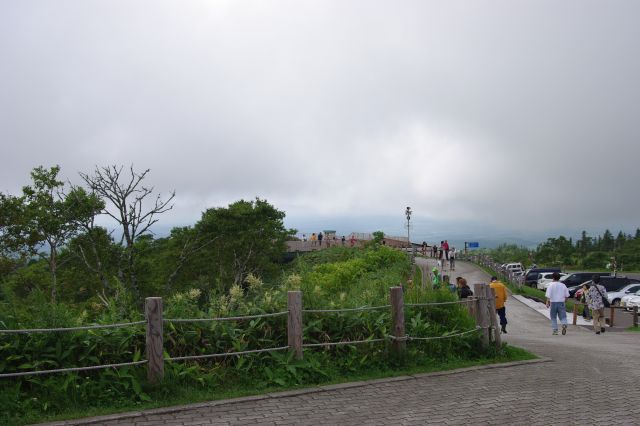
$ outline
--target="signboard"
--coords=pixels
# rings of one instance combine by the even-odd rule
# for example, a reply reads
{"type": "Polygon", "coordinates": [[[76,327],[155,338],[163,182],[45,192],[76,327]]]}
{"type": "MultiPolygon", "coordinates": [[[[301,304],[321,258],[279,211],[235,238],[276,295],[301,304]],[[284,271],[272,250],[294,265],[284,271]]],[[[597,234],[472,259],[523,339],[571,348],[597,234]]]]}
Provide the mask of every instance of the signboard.
{"type": "Polygon", "coordinates": [[[479,242],[469,242],[468,245],[469,248],[479,248],[479,242]]]}

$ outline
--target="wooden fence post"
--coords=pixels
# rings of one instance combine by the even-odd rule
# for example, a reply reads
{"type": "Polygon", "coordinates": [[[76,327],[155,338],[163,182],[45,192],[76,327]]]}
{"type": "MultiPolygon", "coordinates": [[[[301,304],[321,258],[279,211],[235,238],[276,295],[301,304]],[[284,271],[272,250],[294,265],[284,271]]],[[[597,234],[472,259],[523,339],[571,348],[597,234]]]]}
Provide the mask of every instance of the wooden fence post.
{"type": "Polygon", "coordinates": [[[163,302],[161,297],[148,297],[145,301],[146,333],[146,357],[148,362],[147,367],[147,373],[148,381],[153,384],[159,383],[163,379],[164,375],[163,330],[163,302]]]}
{"type": "Polygon", "coordinates": [[[477,324],[481,327],[482,331],[482,342],[484,347],[488,347],[489,343],[489,331],[488,304],[487,285],[482,283],[474,283],[474,293],[476,296],[478,301],[477,310],[477,324]]]}
{"type": "Polygon", "coordinates": [[[633,308],[633,325],[634,327],[638,327],[638,308],[639,307],[635,306],[633,308]]]}
{"type": "Polygon", "coordinates": [[[302,346],[303,342],[302,329],[302,291],[288,291],[288,343],[290,350],[294,351],[296,359],[303,359],[303,350],[302,346]]]}
{"type": "Polygon", "coordinates": [[[577,308],[578,302],[575,302],[573,305],[573,316],[572,323],[573,325],[577,325],[577,308]]]}
{"type": "Polygon", "coordinates": [[[497,350],[501,349],[501,338],[499,328],[499,324],[497,316],[495,300],[495,290],[489,286],[486,286],[489,298],[488,303],[489,312],[488,313],[493,332],[493,341],[497,350]]]}
{"type": "Polygon", "coordinates": [[[404,304],[402,287],[391,287],[390,290],[391,312],[391,316],[393,324],[393,334],[396,338],[393,342],[393,349],[396,355],[402,356],[406,350],[405,331],[404,304]]]}
{"type": "Polygon", "coordinates": [[[610,327],[613,327],[614,325],[614,314],[615,310],[613,305],[611,305],[610,308],[610,324],[609,322],[610,327]]]}

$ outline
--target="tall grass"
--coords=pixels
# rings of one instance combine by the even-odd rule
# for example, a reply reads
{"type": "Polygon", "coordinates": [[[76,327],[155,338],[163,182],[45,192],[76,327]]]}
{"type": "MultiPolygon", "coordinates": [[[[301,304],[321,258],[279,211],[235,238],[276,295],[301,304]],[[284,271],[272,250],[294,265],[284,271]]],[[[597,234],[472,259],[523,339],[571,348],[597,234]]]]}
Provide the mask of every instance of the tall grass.
{"type": "MultiPolygon", "coordinates": [[[[152,406],[171,400],[171,395],[185,395],[185,389],[194,389],[212,399],[235,392],[240,394],[338,381],[368,373],[455,363],[486,362],[497,355],[490,350],[483,349],[476,333],[457,338],[408,343],[407,357],[401,360],[391,356],[389,342],[383,342],[305,350],[303,360],[295,360],[288,352],[275,352],[213,359],[197,362],[166,362],[166,378],[159,387],[146,384],[144,367],[128,368],[0,380],[0,423],[17,423],[40,420],[85,410],[91,412],[105,406],[113,409],[152,406]]],[[[246,315],[286,310],[287,290],[302,290],[304,308],[315,309],[389,305],[389,287],[406,283],[412,269],[405,254],[382,245],[372,245],[364,249],[337,247],[301,256],[276,281],[265,283],[258,277],[248,276],[244,288],[237,286],[224,294],[194,290],[174,294],[164,301],[165,318],[204,318],[246,315]]],[[[131,328],[65,333],[12,335],[0,334],[0,373],[126,362],[140,359],[144,351],[144,328],[131,328]]],[[[286,317],[273,317],[234,322],[165,323],[165,354],[172,357],[287,346],[286,317]]],[[[73,326],[89,322],[106,323],[136,321],[143,318],[129,294],[123,291],[106,303],[78,307],[62,304],[52,305],[36,294],[30,296],[29,306],[0,306],[0,325],[9,328],[56,327],[73,326]]],[[[387,337],[391,329],[389,310],[319,314],[306,313],[303,318],[305,343],[351,341],[387,337]]],[[[412,336],[439,336],[473,328],[474,321],[460,305],[406,307],[406,332],[412,336]]],[[[448,290],[430,290],[414,285],[405,287],[406,303],[453,301],[457,297],[448,290]]]]}

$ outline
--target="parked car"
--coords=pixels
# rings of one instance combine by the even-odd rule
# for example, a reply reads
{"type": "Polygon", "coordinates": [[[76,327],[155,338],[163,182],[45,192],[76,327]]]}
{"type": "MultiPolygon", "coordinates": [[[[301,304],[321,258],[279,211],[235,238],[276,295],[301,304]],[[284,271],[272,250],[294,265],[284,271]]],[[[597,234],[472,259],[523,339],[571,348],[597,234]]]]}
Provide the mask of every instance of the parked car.
{"type": "MultiPolygon", "coordinates": [[[[545,273],[541,273],[537,276],[539,277],[537,281],[536,287],[541,290],[546,290],[548,286],[553,280],[552,276],[554,272],[543,272],[545,273]]],[[[561,280],[569,274],[564,273],[560,273],[560,280],[561,280]]]]}
{"type": "MultiPolygon", "coordinates": [[[[620,291],[623,288],[631,284],[640,284],[640,280],[636,279],[632,279],[625,277],[613,277],[610,276],[606,277],[602,277],[600,280],[600,284],[604,286],[607,292],[607,293],[620,291]]],[[[574,297],[577,290],[581,288],[581,285],[575,285],[577,286],[568,287],[570,297],[574,297]]],[[[590,287],[593,283],[591,280],[586,282],[590,287]]]]}
{"type": "Polygon", "coordinates": [[[504,266],[505,273],[509,273],[520,272],[524,271],[524,268],[522,264],[518,262],[519,263],[509,263],[504,266]]]}
{"type": "Polygon", "coordinates": [[[567,287],[571,287],[579,285],[583,283],[592,279],[593,275],[598,275],[602,277],[605,276],[610,276],[610,272],[576,272],[568,275],[561,280],[567,287]]]}
{"type": "Polygon", "coordinates": [[[629,294],[634,294],[638,291],[640,291],[640,283],[633,283],[628,285],[627,285],[622,288],[618,291],[612,291],[607,293],[607,297],[609,301],[612,305],[619,306],[621,301],[622,297],[629,294]]]}
{"type": "Polygon", "coordinates": [[[638,307],[640,310],[640,295],[636,295],[629,298],[626,303],[625,308],[629,310],[633,309],[634,307],[638,307]]]}
{"type": "Polygon", "coordinates": [[[621,297],[620,306],[624,307],[629,310],[629,304],[632,298],[640,298],[640,290],[639,290],[634,293],[627,294],[621,297]]]}
{"type": "Polygon", "coordinates": [[[537,284],[538,274],[546,272],[556,272],[561,273],[560,268],[533,268],[526,271],[525,278],[525,285],[531,287],[535,287],[537,284]]]}

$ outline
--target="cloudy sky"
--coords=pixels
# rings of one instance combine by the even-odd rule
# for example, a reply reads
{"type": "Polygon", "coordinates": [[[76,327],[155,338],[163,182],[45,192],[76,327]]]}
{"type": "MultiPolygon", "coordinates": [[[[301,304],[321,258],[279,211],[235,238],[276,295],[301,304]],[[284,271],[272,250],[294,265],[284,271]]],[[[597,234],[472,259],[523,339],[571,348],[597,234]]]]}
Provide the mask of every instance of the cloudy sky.
{"type": "Polygon", "coordinates": [[[260,196],[287,213],[286,225],[308,232],[324,229],[367,232],[379,229],[402,236],[405,206],[412,206],[414,239],[440,239],[455,234],[469,240],[499,235],[532,238],[585,229],[596,234],[606,228],[631,232],[640,225],[639,161],[640,145],[640,1],[511,1],[248,1],[230,0],[182,1],[0,0],[0,137],[4,161],[0,170],[0,192],[18,193],[33,166],[60,164],[63,176],[78,184],[78,171],[89,172],[97,165],[117,164],[152,170],[147,180],[163,193],[176,189],[176,207],[162,219],[166,226],[195,223],[204,209],[260,196]]]}

